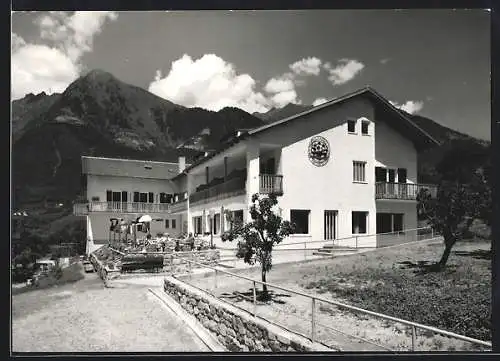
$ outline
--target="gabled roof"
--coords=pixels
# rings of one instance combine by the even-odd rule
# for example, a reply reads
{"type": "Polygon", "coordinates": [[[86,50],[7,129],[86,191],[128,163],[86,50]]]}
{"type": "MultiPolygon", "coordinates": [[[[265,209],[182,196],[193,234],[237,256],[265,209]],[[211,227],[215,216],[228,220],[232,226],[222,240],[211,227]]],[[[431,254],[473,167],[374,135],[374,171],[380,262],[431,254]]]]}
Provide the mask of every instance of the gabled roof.
{"type": "Polygon", "coordinates": [[[441,145],[438,141],[412,121],[405,112],[397,108],[381,95],[372,88],[368,86],[329,101],[292,116],[272,122],[250,130],[239,135],[222,144],[220,148],[195,162],[184,170],[186,172],[212,158],[216,155],[245,139],[252,137],[279,126],[288,124],[295,119],[299,119],[307,115],[323,109],[340,103],[359,96],[366,96],[374,101],[376,109],[387,113],[394,116],[384,119],[393,127],[404,134],[413,141],[416,147],[419,148],[431,145],[441,145]]]}
{"type": "Polygon", "coordinates": [[[82,170],[83,174],[102,175],[109,176],[132,177],[150,179],[171,179],[179,173],[179,167],[178,163],[150,161],[110,158],[98,157],[82,156],[82,170]]]}

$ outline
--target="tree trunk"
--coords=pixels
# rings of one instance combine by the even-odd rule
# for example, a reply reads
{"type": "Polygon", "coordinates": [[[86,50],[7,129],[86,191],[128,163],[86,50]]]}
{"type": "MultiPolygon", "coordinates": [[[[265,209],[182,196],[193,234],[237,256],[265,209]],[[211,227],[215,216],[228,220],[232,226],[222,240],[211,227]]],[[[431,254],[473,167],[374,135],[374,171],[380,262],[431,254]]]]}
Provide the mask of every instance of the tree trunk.
{"type": "MultiPolygon", "coordinates": [[[[266,284],[263,284],[263,286],[261,298],[262,300],[266,300],[269,298],[269,294],[268,289],[266,284]]],[[[262,282],[267,282],[266,279],[266,271],[262,270],[261,276],[262,282]]]]}
{"type": "Polygon", "coordinates": [[[440,268],[444,268],[447,262],[453,246],[455,242],[445,242],[445,249],[441,258],[439,262],[438,263],[440,268]]]}

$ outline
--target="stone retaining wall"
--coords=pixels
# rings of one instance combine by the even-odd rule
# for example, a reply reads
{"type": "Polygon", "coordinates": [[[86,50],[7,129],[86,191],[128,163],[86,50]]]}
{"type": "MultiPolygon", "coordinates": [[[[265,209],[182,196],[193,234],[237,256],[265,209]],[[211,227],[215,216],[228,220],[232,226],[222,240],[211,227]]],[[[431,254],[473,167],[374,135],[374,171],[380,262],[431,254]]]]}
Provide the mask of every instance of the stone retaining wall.
{"type": "Polygon", "coordinates": [[[112,278],[116,278],[120,273],[120,271],[110,269],[101,262],[94,254],[90,254],[89,259],[89,260],[93,265],[96,272],[102,280],[106,282],[108,279],[112,278]]]}
{"type": "Polygon", "coordinates": [[[181,307],[191,314],[217,337],[219,341],[230,351],[235,352],[241,351],[252,352],[298,352],[321,351],[336,351],[318,343],[313,343],[306,338],[289,332],[266,321],[255,317],[244,311],[222,301],[173,277],[166,277],[164,281],[164,291],[179,303],[181,307]]]}
{"type": "Polygon", "coordinates": [[[185,259],[212,266],[216,266],[220,260],[220,251],[215,249],[213,250],[212,249],[208,250],[179,252],[165,254],[164,259],[164,271],[176,274],[190,273],[190,270],[200,268],[204,267],[191,263],[191,264],[183,259],[185,259]]]}

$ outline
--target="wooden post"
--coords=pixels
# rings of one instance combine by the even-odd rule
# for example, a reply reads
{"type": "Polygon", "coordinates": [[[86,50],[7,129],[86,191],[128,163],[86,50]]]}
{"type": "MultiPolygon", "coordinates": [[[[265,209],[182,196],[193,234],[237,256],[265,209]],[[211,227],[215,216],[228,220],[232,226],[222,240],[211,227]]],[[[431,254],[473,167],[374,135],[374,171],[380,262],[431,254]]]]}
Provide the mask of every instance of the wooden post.
{"type": "Polygon", "coordinates": [[[253,281],[253,315],[255,318],[256,314],[256,283],[257,282],[253,281]]]}
{"type": "Polygon", "coordinates": [[[415,326],[412,326],[412,346],[411,350],[414,351],[415,351],[416,335],[416,330],[415,326]]]}
{"type": "Polygon", "coordinates": [[[314,342],[315,334],[315,299],[313,296],[312,301],[312,308],[311,321],[312,323],[311,328],[312,326],[311,333],[311,341],[314,342]]]}

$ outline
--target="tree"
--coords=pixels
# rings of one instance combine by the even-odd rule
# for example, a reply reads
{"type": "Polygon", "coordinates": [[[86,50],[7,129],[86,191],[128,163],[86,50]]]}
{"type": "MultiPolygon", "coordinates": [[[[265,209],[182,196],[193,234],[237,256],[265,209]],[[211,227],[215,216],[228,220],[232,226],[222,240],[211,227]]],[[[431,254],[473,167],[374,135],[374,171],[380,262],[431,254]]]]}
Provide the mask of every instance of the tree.
{"type": "MultiPolygon", "coordinates": [[[[262,282],[266,282],[266,276],[272,267],[272,251],[274,246],[282,242],[282,240],[293,232],[293,228],[291,223],[283,220],[275,211],[278,203],[276,196],[272,194],[266,197],[260,197],[258,193],[252,196],[252,204],[250,208],[251,221],[244,224],[240,222],[235,222],[230,212],[225,212],[231,224],[230,230],[222,235],[222,241],[232,241],[238,239],[238,248],[236,256],[243,259],[245,263],[252,265],[259,261],[261,267],[261,276],[262,282]]],[[[258,299],[266,300],[271,298],[265,283],[258,299]]]]}
{"type": "Polygon", "coordinates": [[[461,141],[447,151],[436,167],[439,176],[438,191],[436,197],[432,197],[427,190],[422,190],[418,196],[418,212],[430,222],[431,226],[443,236],[445,248],[440,261],[433,266],[437,269],[441,269],[445,267],[452,249],[456,242],[464,238],[469,232],[470,227],[475,218],[484,219],[490,224],[491,206],[491,189],[489,185],[489,168],[483,168],[485,157],[489,150],[479,145],[461,141]]]}

